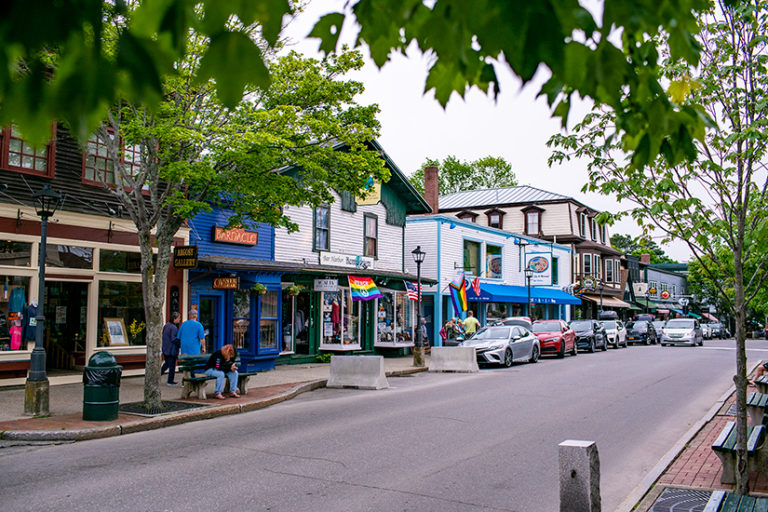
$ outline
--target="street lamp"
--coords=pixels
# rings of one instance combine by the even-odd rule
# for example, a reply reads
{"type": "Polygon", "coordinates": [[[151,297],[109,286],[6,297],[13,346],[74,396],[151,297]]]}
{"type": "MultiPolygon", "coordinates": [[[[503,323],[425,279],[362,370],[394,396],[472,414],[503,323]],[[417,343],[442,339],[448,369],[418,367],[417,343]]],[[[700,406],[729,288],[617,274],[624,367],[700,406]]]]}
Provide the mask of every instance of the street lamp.
{"type": "Polygon", "coordinates": [[[525,312],[527,313],[524,315],[530,318],[531,286],[531,279],[535,271],[531,267],[526,266],[525,270],[524,270],[527,283],[527,300],[525,312]]]}
{"type": "Polygon", "coordinates": [[[426,254],[422,249],[418,246],[412,251],[412,255],[417,267],[417,321],[415,341],[414,352],[414,366],[424,366],[424,345],[421,333],[422,325],[422,312],[421,303],[422,299],[421,288],[421,274],[420,269],[426,254]]]}
{"type": "Polygon", "coordinates": [[[38,300],[37,314],[35,318],[35,346],[32,352],[30,362],[30,369],[26,385],[24,413],[28,415],[40,416],[49,414],[49,383],[46,373],[46,356],[43,339],[44,333],[44,301],[47,228],[48,220],[62,204],[63,198],[62,194],[51,189],[50,184],[45,184],[41,190],[33,195],[36,202],[35,208],[37,215],[41,217],[41,238],[39,252],[39,267],[38,300]]]}

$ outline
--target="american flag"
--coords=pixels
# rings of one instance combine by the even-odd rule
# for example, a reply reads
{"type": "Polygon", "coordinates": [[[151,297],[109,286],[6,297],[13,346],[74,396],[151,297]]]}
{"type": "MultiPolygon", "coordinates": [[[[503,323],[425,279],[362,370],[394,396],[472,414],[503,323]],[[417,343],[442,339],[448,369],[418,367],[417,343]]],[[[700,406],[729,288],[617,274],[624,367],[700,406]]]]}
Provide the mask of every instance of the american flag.
{"type": "Polygon", "coordinates": [[[404,281],[405,286],[409,299],[415,301],[419,300],[418,296],[420,291],[419,289],[419,285],[415,282],[404,281]]]}

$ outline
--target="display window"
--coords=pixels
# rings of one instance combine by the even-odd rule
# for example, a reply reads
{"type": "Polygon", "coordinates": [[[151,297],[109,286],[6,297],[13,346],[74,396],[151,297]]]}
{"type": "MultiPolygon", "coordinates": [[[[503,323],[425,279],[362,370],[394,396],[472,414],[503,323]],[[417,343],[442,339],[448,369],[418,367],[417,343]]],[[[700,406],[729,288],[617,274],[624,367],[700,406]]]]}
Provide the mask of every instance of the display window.
{"type": "Polygon", "coordinates": [[[2,293],[0,293],[0,350],[27,350],[26,342],[22,342],[22,334],[23,312],[29,297],[29,277],[13,276],[2,276],[2,293]]]}
{"type": "Polygon", "coordinates": [[[46,247],[46,265],[51,267],[81,269],[93,269],[93,257],[94,249],[89,247],[81,247],[65,245],[48,244],[46,247]]]}
{"type": "Polygon", "coordinates": [[[413,346],[413,331],[415,324],[415,302],[410,300],[405,292],[381,290],[383,297],[378,299],[377,308],[377,328],[375,346],[413,346]]]}
{"type": "Polygon", "coordinates": [[[26,242],[8,241],[0,241],[0,265],[27,267],[31,266],[31,256],[32,244],[26,242]]]}
{"type": "Polygon", "coordinates": [[[341,288],[336,292],[323,292],[322,299],[321,349],[339,349],[348,350],[360,348],[360,304],[352,301],[350,292],[348,288],[341,288]]]}
{"type": "Polygon", "coordinates": [[[234,293],[233,302],[233,345],[238,350],[250,348],[250,338],[249,334],[251,305],[251,295],[249,291],[243,291],[239,290],[234,293]]]}
{"type": "Polygon", "coordinates": [[[260,326],[260,349],[278,349],[278,341],[277,337],[279,324],[278,311],[279,313],[279,306],[278,302],[280,294],[277,290],[268,290],[265,294],[260,297],[261,301],[260,326]]]}
{"type": "Polygon", "coordinates": [[[310,293],[300,293],[299,295],[293,296],[283,292],[282,297],[282,307],[281,311],[282,319],[282,342],[281,353],[286,354],[292,353],[305,355],[309,355],[309,340],[311,305],[310,293]]]}
{"type": "Polygon", "coordinates": [[[131,282],[109,281],[101,280],[99,284],[98,309],[98,346],[123,345],[146,345],[146,327],[141,282],[131,282]],[[121,319],[125,328],[122,336],[114,337],[106,327],[108,321],[111,326],[117,325],[121,319]]]}

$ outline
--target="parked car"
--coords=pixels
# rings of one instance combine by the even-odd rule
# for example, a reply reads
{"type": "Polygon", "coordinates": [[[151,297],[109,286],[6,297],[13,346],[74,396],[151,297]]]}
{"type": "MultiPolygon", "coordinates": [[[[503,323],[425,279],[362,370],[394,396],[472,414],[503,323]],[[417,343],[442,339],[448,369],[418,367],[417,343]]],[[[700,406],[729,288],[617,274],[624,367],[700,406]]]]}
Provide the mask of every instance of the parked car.
{"type": "Polygon", "coordinates": [[[627,347],[626,333],[626,329],[623,323],[619,320],[603,320],[599,322],[605,330],[608,344],[613,345],[614,348],[627,347]]]}
{"type": "Polygon", "coordinates": [[[726,337],[726,330],[722,323],[717,322],[709,323],[712,333],[712,338],[717,338],[722,339],[726,337]]]}
{"type": "Polygon", "coordinates": [[[677,318],[679,319],[671,319],[667,321],[662,331],[661,340],[662,346],[687,343],[693,346],[698,345],[703,346],[703,336],[701,328],[698,321],[693,319],[677,318]]]}
{"type": "Polygon", "coordinates": [[[702,329],[702,334],[704,339],[712,339],[712,330],[710,324],[706,323],[702,323],[704,324],[700,324],[702,329]]]}
{"type": "Polygon", "coordinates": [[[540,346],[538,338],[531,332],[523,327],[515,325],[509,326],[505,325],[484,327],[471,338],[462,342],[462,346],[471,346],[475,348],[475,352],[478,363],[499,364],[509,367],[515,362],[524,361],[534,363],[538,361],[540,353],[540,346]]]}
{"type": "Polygon", "coordinates": [[[657,334],[652,322],[645,320],[636,321],[628,322],[626,326],[626,338],[628,342],[633,344],[638,343],[645,343],[646,345],[655,344],[658,342],[657,334]]]}
{"type": "Polygon", "coordinates": [[[595,320],[575,320],[570,323],[570,327],[575,332],[577,348],[587,350],[593,353],[597,347],[607,351],[606,333],[604,328],[595,320]]]}
{"type": "Polygon", "coordinates": [[[538,320],[533,323],[532,330],[539,340],[542,354],[555,353],[559,357],[564,357],[567,352],[577,356],[578,350],[575,340],[575,334],[565,321],[559,320],[538,320]]]}

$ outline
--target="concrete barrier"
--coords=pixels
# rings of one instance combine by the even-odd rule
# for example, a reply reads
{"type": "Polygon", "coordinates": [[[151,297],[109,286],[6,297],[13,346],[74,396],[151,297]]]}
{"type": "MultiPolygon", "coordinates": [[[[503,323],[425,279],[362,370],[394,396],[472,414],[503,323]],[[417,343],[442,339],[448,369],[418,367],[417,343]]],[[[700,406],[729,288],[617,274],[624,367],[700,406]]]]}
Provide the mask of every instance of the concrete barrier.
{"type": "Polygon", "coordinates": [[[383,356],[338,356],[334,355],[331,359],[329,380],[326,385],[329,388],[339,388],[350,387],[362,389],[384,389],[389,387],[385,372],[383,356]]]}
{"type": "Polygon", "coordinates": [[[432,347],[429,368],[429,372],[461,372],[470,373],[479,372],[479,368],[477,362],[474,347],[455,346],[457,347],[432,347]]]}
{"type": "Polygon", "coordinates": [[[601,512],[600,482],[600,470],[599,457],[596,442],[590,441],[566,440],[559,445],[560,511],[565,512],[601,512]]]}

